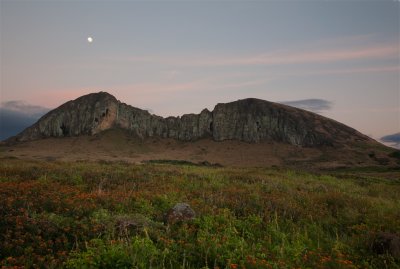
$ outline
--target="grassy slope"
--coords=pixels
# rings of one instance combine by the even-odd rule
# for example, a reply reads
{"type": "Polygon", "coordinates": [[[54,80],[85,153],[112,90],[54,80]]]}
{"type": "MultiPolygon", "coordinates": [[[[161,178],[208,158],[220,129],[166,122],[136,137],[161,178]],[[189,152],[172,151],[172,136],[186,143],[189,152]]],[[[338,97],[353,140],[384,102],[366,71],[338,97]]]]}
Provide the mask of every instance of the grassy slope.
{"type": "Polygon", "coordinates": [[[132,165],[120,163],[56,162],[23,161],[16,159],[1,159],[0,167],[0,265],[6,266],[89,268],[255,268],[400,268],[399,262],[387,254],[377,255],[371,251],[371,243],[377,231],[400,232],[400,180],[393,179],[393,174],[400,174],[398,170],[389,171],[392,179],[384,179],[379,176],[381,171],[351,171],[326,174],[313,174],[282,169],[254,168],[219,168],[182,165],[158,164],[132,165]],[[177,202],[188,202],[197,213],[197,218],[191,222],[168,225],[163,224],[163,214],[177,202]]]}

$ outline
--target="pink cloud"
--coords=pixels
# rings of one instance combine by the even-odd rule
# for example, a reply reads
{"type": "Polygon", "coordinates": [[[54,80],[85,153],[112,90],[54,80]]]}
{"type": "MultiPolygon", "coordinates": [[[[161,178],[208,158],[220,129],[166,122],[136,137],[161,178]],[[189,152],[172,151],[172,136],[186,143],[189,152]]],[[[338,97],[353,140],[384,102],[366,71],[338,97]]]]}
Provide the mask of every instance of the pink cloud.
{"type": "Polygon", "coordinates": [[[284,74],[280,74],[277,78],[282,78],[290,76],[306,76],[313,75],[311,76],[320,75],[325,75],[346,74],[369,73],[395,72],[400,72],[400,66],[394,65],[389,65],[387,66],[380,66],[364,67],[356,68],[326,69],[320,70],[322,69],[314,70],[304,70],[293,72],[288,72],[284,74]]]}
{"type": "Polygon", "coordinates": [[[389,44],[390,45],[384,45],[369,47],[359,47],[340,49],[332,49],[313,51],[293,51],[283,50],[265,54],[243,57],[232,57],[216,58],[192,61],[192,65],[210,65],[214,66],[237,65],[281,65],[296,64],[319,63],[325,63],[364,59],[386,59],[390,58],[395,59],[399,57],[399,50],[398,46],[389,44]]]}
{"type": "Polygon", "coordinates": [[[344,69],[336,70],[338,69],[332,70],[330,70],[313,72],[314,75],[315,73],[322,74],[348,74],[361,73],[390,72],[400,72],[400,66],[379,66],[377,67],[370,67],[360,68],[344,69]]]}

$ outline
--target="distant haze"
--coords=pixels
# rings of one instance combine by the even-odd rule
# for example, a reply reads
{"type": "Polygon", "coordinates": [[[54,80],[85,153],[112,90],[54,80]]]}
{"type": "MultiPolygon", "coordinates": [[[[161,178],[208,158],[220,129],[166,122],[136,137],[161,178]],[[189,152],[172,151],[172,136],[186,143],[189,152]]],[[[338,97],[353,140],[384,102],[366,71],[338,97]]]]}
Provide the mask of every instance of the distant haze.
{"type": "Polygon", "coordinates": [[[398,133],[397,133],[385,136],[381,138],[382,142],[389,144],[391,146],[396,147],[400,149],[400,132],[398,133]]]}
{"type": "Polygon", "coordinates": [[[0,104],[0,140],[3,140],[9,137],[17,134],[37,121],[40,117],[46,113],[49,109],[38,106],[29,105],[21,101],[9,101],[0,104]]]}
{"type": "Polygon", "coordinates": [[[217,103],[252,97],[283,103],[310,110],[344,123],[376,139],[400,132],[399,55],[399,1],[306,1],[237,1],[233,2],[223,1],[149,1],[0,1],[0,88],[0,138],[17,132],[33,122],[51,108],[90,92],[107,91],[122,101],[140,108],[150,108],[154,114],[165,116],[199,112],[204,108],[212,109],[217,103]],[[32,106],[38,111],[32,112],[32,106]]]}

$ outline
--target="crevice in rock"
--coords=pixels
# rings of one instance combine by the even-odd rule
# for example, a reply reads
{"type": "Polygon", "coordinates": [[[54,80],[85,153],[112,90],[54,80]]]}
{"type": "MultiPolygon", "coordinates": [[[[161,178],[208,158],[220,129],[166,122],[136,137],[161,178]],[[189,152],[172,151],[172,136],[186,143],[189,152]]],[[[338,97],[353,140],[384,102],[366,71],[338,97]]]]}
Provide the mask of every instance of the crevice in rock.
{"type": "Polygon", "coordinates": [[[257,128],[257,131],[260,131],[261,129],[261,125],[257,120],[256,124],[257,128]]]}
{"type": "Polygon", "coordinates": [[[63,122],[61,126],[60,127],[60,128],[62,131],[63,136],[65,136],[69,135],[69,129],[63,122]]]}

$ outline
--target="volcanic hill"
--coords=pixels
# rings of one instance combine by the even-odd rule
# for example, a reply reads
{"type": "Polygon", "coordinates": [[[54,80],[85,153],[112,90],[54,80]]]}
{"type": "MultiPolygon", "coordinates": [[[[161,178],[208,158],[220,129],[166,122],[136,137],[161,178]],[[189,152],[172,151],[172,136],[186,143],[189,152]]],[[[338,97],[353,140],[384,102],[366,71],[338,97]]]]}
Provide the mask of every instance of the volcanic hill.
{"type": "Polygon", "coordinates": [[[135,162],[154,159],[176,159],[197,162],[216,162],[226,165],[260,166],[302,164],[310,165],[335,166],[371,165],[377,164],[396,165],[397,160],[387,155],[394,150],[384,146],[372,139],[345,125],[317,114],[300,109],[280,104],[252,98],[216,105],[213,111],[205,109],[199,114],[186,114],[180,117],[161,117],[118,101],[115,97],[105,92],[99,92],[86,95],[68,102],[49,112],[35,123],[16,136],[6,141],[10,148],[2,151],[14,156],[56,159],[79,159],[83,160],[106,159],[130,161],[135,162]]]}

